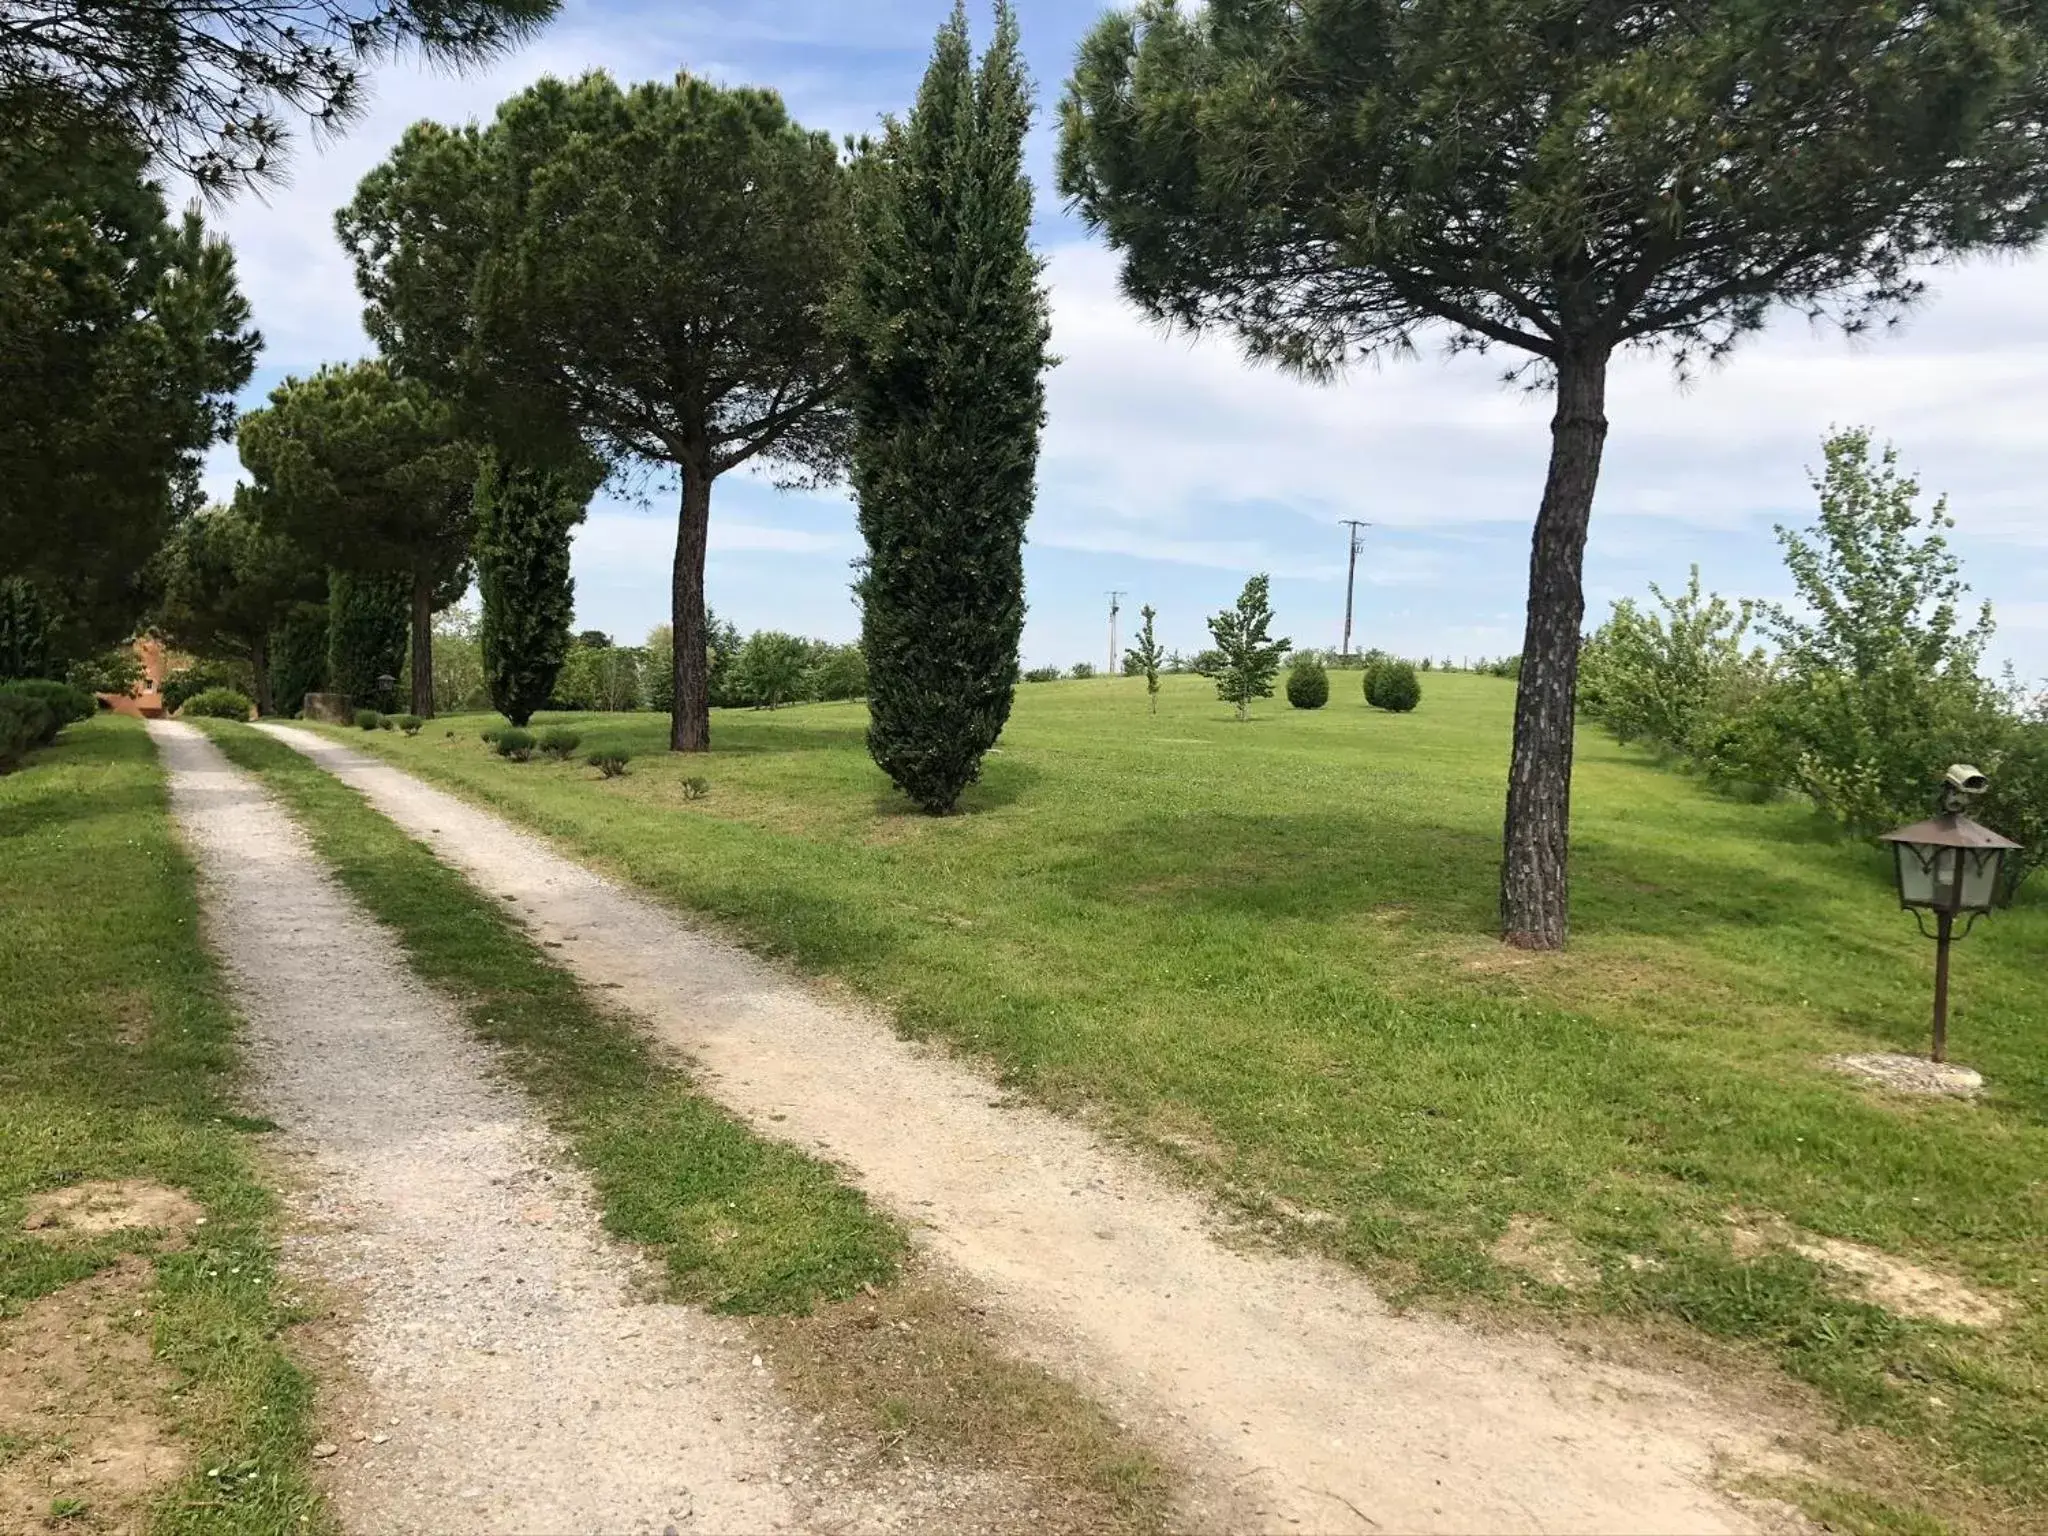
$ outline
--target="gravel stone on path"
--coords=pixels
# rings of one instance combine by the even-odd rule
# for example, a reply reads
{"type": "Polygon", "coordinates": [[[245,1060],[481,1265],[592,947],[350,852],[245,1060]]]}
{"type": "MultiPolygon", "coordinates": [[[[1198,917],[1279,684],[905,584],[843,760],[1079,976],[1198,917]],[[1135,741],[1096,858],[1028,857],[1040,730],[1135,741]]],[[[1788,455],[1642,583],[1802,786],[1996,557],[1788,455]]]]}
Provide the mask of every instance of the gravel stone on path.
{"type": "Polygon", "coordinates": [[[362,1533],[766,1532],[839,1522],[781,1483],[783,1465],[803,1449],[739,1328],[687,1308],[637,1300],[633,1262],[600,1231],[588,1187],[447,1004],[408,972],[391,939],[332,881],[289,816],[189,725],[149,723],[170,775],[173,809],[201,869],[207,934],[227,963],[236,1000],[247,1020],[249,1096],[278,1124],[299,1168],[307,1232],[293,1241],[292,1267],[357,1299],[345,1349],[367,1399],[355,1409],[369,1435],[334,1435],[314,1451],[344,1526],[362,1533]]]}
{"type": "Polygon", "coordinates": [[[1217,1241],[1214,1208],[1066,1119],[1014,1100],[964,1061],[900,1038],[882,1018],[821,996],[784,971],[701,930],[656,901],[602,878],[530,835],[377,759],[300,729],[267,729],[325,766],[485,890],[515,900],[530,933],[697,1067],[701,1085],[757,1128],[832,1158],[994,1306],[1014,1348],[1081,1383],[1174,1457],[1189,1489],[1188,1523],[1222,1530],[1462,1532],[1740,1532],[1803,1528],[1788,1510],[1727,1491],[1741,1473],[1799,1470],[1755,1405],[1726,1402],[1698,1375],[1668,1376],[1585,1358],[1541,1336],[1485,1334],[1436,1317],[1394,1314],[1356,1272],[1319,1260],[1234,1250],[1217,1241]]]}

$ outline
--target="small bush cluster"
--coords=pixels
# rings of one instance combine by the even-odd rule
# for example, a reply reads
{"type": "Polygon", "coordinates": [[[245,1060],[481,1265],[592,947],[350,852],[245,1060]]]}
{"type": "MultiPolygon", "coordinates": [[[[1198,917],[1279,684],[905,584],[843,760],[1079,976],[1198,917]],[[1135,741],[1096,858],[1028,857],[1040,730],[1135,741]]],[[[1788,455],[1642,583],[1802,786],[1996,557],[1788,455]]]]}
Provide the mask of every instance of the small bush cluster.
{"type": "Polygon", "coordinates": [[[421,717],[407,713],[387,719],[384,728],[389,728],[394,724],[407,737],[417,736],[424,724],[421,717]]]}
{"type": "Polygon", "coordinates": [[[511,761],[524,762],[531,760],[536,744],[536,739],[533,733],[522,728],[508,727],[497,731],[492,739],[492,744],[498,755],[511,761]]]}
{"type": "Polygon", "coordinates": [[[1310,710],[1322,708],[1327,704],[1330,692],[1328,673],[1320,660],[1310,654],[1296,658],[1289,669],[1285,686],[1286,696],[1290,705],[1298,709],[1310,710]]]}
{"type": "Polygon", "coordinates": [[[374,731],[382,727],[383,717],[379,711],[368,709],[359,709],[354,712],[353,718],[355,726],[364,731],[374,731]]]}
{"type": "Polygon", "coordinates": [[[1078,662],[1070,668],[1069,676],[1078,680],[1090,679],[1096,676],[1096,670],[1090,662],[1078,662]]]}
{"type": "Polygon", "coordinates": [[[610,779],[625,775],[630,758],[628,753],[614,749],[592,751],[586,759],[587,763],[598,770],[603,778],[610,779]]]}
{"type": "Polygon", "coordinates": [[[167,676],[158,692],[167,714],[180,715],[187,702],[205,692],[223,690],[237,692],[247,696],[253,692],[253,682],[250,670],[246,665],[222,661],[199,661],[167,676]]]}
{"type": "Polygon", "coordinates": [[[176,713],[182,718],[210,718],[245,721],[251,718],[254,707],[248,696],[237,689],[222,687],[210,688],[188,698],[176,713]]]}
{"type": "Polygon", "coordinates": [[[66,725],[92,716],[98,705],[86,691],[63,683],[38,679],[26,679],[0,684],[0,771],[11,771],[30,750],[50,744],[66,725]]]}
{"type": "Polygon", "coordinates": [[[1060,680],[1063,675],[1062,669],[1056,666],[1041,666],[1025,670],[1021,675],[1021,681],[1027,683],[1042,683],[1060,680]]]}
{"type": "Polygon", "coordinates": [[[565,761],[577,752],[581,739],[579,733],[569,729],[557,726],[548,729],[539,734],[536,745],[543,756],[558,762],[565,761]]]}
{"type": "Polygon", "coordinates": [[[692,776],[683,780],[681,786],[683,797],[689,801],[704,798],[710,793],[710,785],[707,779],[692,776]]]}
{"type": "Polygon", "coordinates": [[[1363,679],[1363,691],[1366,702],[1372,707],[1396,713],[1413,711],[1418,705],[1421,697],[1421,686],[1416,666],[1404,660],[1389,658],[1376,661],[1367,667],[1363,679]]]}

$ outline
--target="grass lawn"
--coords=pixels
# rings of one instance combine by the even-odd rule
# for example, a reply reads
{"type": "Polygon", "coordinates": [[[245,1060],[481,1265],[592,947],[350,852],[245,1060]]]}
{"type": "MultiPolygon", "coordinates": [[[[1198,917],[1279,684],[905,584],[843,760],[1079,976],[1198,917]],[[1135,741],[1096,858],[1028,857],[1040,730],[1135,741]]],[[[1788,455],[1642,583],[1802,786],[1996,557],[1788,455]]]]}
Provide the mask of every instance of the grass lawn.
{"type": "Polygon", "coordinates": [[[593,1179],[606,1228],[666,1264],[670,1296],[755,1320],[755,1336],[797,1404],[889,1446],[889,1454],[1017,1475],[1052,1528],[1135,1533],[1158,1528],[1168,1497],[1160,1468],[1076,1391],[991,1349],[982,1323],[909,1257],[906,1234],[826,1165],[782,1143],[763,1140],[706,1098],[631,1025],[589,995],[494,903],[300,753],[244,726],[209,720],[202,725],[227,755],[281,798],[350,893],[397,937],[414,972],[463,1006],[472,1030],[494,1045],[593,1179]]]}
{"type": "Polygon", "coordinates": [[[1991,1084],[1979,1104],[1893,1100],[1822,1068],[1829,1052],[1923,1048],[1933,955],[1892,900],[1881,854],[1830,839],[1802,807],[1726,800],[1586,730],[1575,784],[1574,943],[1565,956],[1520,956],[1490,938],[1513,686],[1496,678],[1425,674],[1422,708],[1405,718],[1365,710],[1355,675],[1333,674],[1333,704],[1309,714],[1272,700],[1241,726],[1201,679],[1167,679],[1156,718],[1129,679],[1029,685],[965,815],[935,821],[912,813],[865,757],[861,705],[719,713],[709,758],[670,758],[661,717],[567,716],[584,743],[635,753],[629,776],[605,782],[586,766],[500,761],[478,739],[487,717],[432,721],[419,738],[338,733],[557,837],[565,846],[769,950],[889,1002],[907,1027],[984,1055],[1012,1083],[1155,1147],[1298,1239],[1354,1260],[1400,1295],[1676,1320],[1766,1355],[1823,1393],[1847,1423],[1883,1429],[1926,1500],[1966,1520],[2039,1520],[2048,1494],[2048,888],[1988,921],[1957,953],[1951,1050],[1991,1084]],[[1758,1228],[1773,1219],[1948,1269],[2012,1306],[2003,1326],[1981,1331],[1901,1318],[1848,1296],[1807,1258],[1732,1241],[1731,1212],[1758,1228]],[[1518,1215],[1597,1277],[1589,1287],[1552,1284],[1494,1255],[1518,1215]],[[700,774],[711,793],[686,799],[682,780],[700,774]]]}
{"type": "MultiPolygon", "coordinates": [[[[314,1533],[332,1528],[304,1472],[311,1443],[309,1384],[275,1342],[295,1314],[275,1293],[275,1203],[256,1167],[255,1140],[266,1127],[233,1112],[234,1016],[198,929],[193,871],[171,835],[162,773],[139,723],[108,717],[78,724],[0,783],[0,1315],[20,1322],[26,1309],[135,1255],[153,1264],[155,1288],[116,1318],[84,1318],[94,1328],[144,1328],[169,1380],[161,1392],[140,1376],[110,1386],[135,1390],[140,1417],[166,1421],[189,1445],[188,1471],[149,1507],[149,1529],[159,1533],[314,1533]],[[31,1196],[90,1180],[140,1180],[171,1186],[196,1198],[207,1218],[180,1247],[179,1234],[134,1229],[52,1242],[21,1230],[31,1196]]],[[[51,1526],[76,1531],[127,1528],[127,1516],[68,1494],[51,1502],[51,1526]]],[[[67,1453],[22,1431],[0,1423],[0,1477],[67,1453]]]]}

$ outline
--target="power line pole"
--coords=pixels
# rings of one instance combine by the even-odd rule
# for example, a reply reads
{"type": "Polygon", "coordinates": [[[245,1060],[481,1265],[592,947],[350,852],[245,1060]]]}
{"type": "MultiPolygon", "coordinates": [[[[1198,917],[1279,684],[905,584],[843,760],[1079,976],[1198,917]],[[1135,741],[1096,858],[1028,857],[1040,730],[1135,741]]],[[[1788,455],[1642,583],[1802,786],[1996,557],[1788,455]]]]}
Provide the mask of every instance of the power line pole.
{"type": "Polygon", "coordinates": [[[1107,675],[1115,675],[1118,669],[1117,622],[1121,597],[1127,594],[1120,590],[1113,590],[1108,593],[1110,599],[1109,620],[1109,659],[1107,675]]]}
{"type": "Polygon", "coordinates": [[[1349,559],[1341,657],[1349,658],[1353,624],[1353,597],[1357,559],[1362,543],[1362,530],[1374,525],[1360,520],[1340,520],[1340,525],[1350,528],[1349,559]]]}

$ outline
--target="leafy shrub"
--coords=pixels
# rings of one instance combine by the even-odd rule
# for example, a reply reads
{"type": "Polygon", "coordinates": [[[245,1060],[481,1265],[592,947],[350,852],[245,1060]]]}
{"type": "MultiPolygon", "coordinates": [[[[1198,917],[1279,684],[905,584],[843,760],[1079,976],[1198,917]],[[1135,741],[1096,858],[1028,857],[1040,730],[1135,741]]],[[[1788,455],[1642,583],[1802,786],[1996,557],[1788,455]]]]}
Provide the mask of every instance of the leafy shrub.
{"type": "Polygon", "coordinates": [[[858,643],[841,645],[820,645],[815,648],[806,681],[808,695],[822,701],[841,701],[864,697],[868,690],[868,668],[865,654],[858,643]]]}
{"type": "Polygon", "coordinates": [[[181,713],[186,702],[200,693],[217,689],[228,689],[248,695],[253,692],[253,682],[249,667],[240,664],[218,661],[199,661],[171,674],[165,679],[159,691],[165,712],[175,715],[181,713]]]}
{"type": "Polygon", "coordinates": [[[1069,673],[1072,678],[1080,680],[1092,679],[1096,675],[1096,670],[1090,662],[1080,662],[1073,665],[1069,673]]]}
{"type": "Polygon", "coordinates": [[[397,716],[389,714],[384,714],[379,716],[378,729],[389,731],[394,729],[397,716]]]}
{"type": "Polygon", "coordinates": [[[2024,846],[2018,852],[2008,854],[2004,863],[2002,898],[2009,902],[2032,874],[2048,863],[2048,695],[2044,695],[2027,717],[2014,724],[1994,763],[1987,767],[1991,787],[1974,813],[1984,822],[2024,846]]]}
{"type": "Polygon", "coordinates": [[[0,691],[17,698],[40,701],[51,714],[51,723],[48,728],[48,739],[52,739],[63,726],[92,716],[98,708],[96,698],[81,688],[47,679],[19,679],[0,685],[0,691]]]}
{"type": "Polygon", "coordinates": [[[542,754],[555,761],[565,761],[574,754],[580,745],[580,735],[575,731],[558,726],[549,728],[540,734],[537,740],[538,748],[542,754]]]}
{"type": "Polygon", "coordinates": [[[132,696],[143,678],[141,663],[131,647],[117,647],[76,663],[69,668],[66,680],[73,686],[92,694],[104,693],[117,696],[132,696]]]}
{"type": "Polygon", "coordinates": [[[1311,710],[1323,707],[1328,702],[1330,687],[1327,671],[1321,662],[1311,657],[1296,658],[1289,670],[1285,686],[1287,699],[1292,706],[1298,709],[1311,710]]]}
{"type": "Polygon", "coordinates": [[[1064,675],[1058,666],[1041,666],[1028,669],[1022,673],[1022,681],[1026,683],[1039,683],[1057,681],[1064,675]]]}
{"type": "Polygon", "coordinates": [[[420,717],[410,714],[405,714],[395,717],[395,725],[408,737],[416,736],[422,728],[424,722],[420,717]]]}
{"type": "Polygon", "coordinates": [[[513,761],[525,762],[531,759],[535,746],[535,736],[529,731],[514,726],[498,730],[493,740],[493,745],[498,755],[513,761]]]}
{"type": "Polygon", "coordinates": [[[1387,660],[1369,668],[1365,673],[1363,685],[1366,702],[1373,707],[1392,712],[1408,712],[1416,708],[1422,694],[1416,667],[1403,660],[1387,660]]]}
{"type": "Polygon", "coordinates": [[[1698,566],[1694,566],[1685,592],[1672,598],[1653,584],[1650,590],[1661,612],[1647,611],[1628,598],[1615,604],[1611,616],[1582,648],[1579,707],[1624,742],[1642,741],[1661,749],[1704,757],[1708,739],[1725,736],[1727,719],[1749,706],[1769,681],[1771,669],[1761,650],[1745,647],[1756,606],[1748,601],[1732,604],[1715,594],[1702,594],[1698,566]]]}
{"type": "Polygon", "coordinates": [[[379,712],[371,709],[360,709],[355,711],[353,717],[355,725],[363,731],[373,731],[380,728],[383,718],[379,712]]]}
{"type": "Polygon", "coordinates": [[[253,713],[253,704],[246,694],[231,688],[210,688],[186,700],[178,712],[180,718],[195,717],[247,721],[253,713]]]}
{"type": "Polygon", "coordinates": [[[590,766],[597,768],[603,778],[610,779],[623,776],[630,758],[628,753],[614,749],[591,751],[586,760],[590,766]]]}
{"type": "Polygon", "coordinates": [[[709,781],[701,777],[684,778],[681,785],[683,798],[693,800],[704,798],[709,794],[710,786],[709,781]]]}
{"type": "Polygon", "coordinates": [[[487,744],[494,744],[504,728],[499,726],[487,726],[480,731],[480,739],[487,744]]]}
{"type": "Polygon", "coordinates": [[[53,737],[58,727],[50,707],[39,699],[0,689],[0,772],[13,770],[31,749],[44,744],[53,737]]]}

